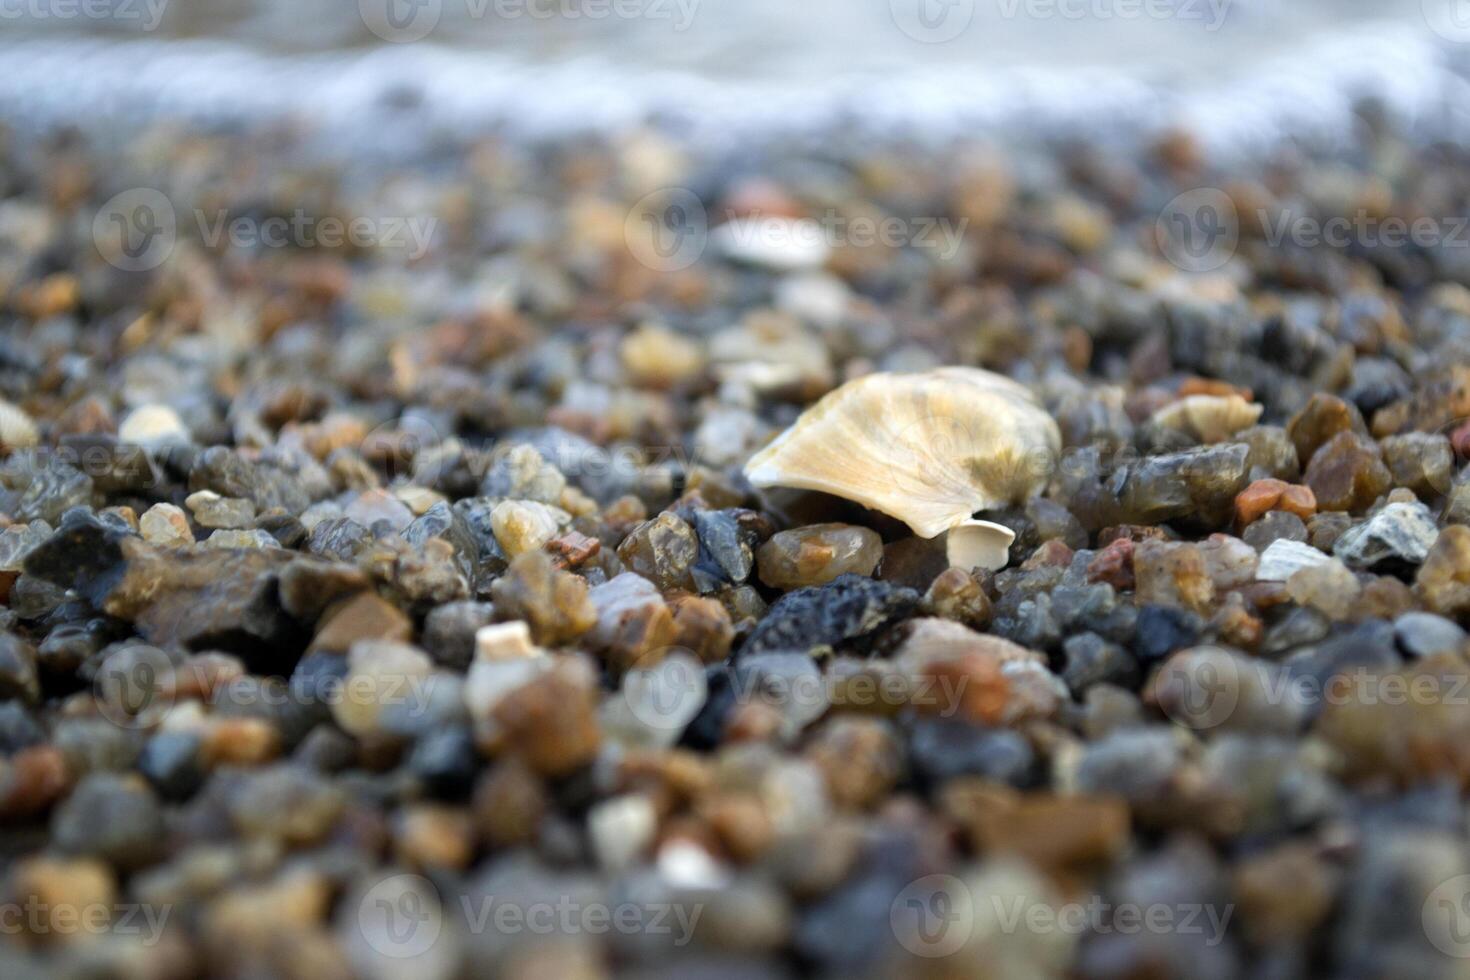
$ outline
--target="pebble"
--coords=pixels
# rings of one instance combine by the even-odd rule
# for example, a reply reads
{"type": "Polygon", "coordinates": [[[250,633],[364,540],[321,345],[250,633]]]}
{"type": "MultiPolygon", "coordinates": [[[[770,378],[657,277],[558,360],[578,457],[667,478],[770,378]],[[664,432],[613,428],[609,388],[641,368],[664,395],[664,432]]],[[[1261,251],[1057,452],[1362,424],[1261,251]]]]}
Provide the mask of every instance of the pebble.
{"type": "Polygon", "coordinates": [[[1424,504],[1415,503],[1390,503],[1375,513],[1365,522],[1344,533],[1334,544],[1334,554],[1353,568],[1368,569],[1389,561],[1418,565],[1425,560],[1439,533],[1433,517],[1424,504]]]}
{"type": "Polygon", "coordinates": [[[691,596],[678,596],[668,603],[674,619],[674,646],[690,652],[699,661],[706,664],[721,663],[728,655],[735,639],[735,628],[728,609],[716,599],[691,596]]]}
{"type": "Polygon", "coordinates": [[[1461,651],[1464,647],[1467,635],[1456,623],[1442,616],[1424,612],[1405,612],[1394,620],[1395,635],[1399,646],[1407,653],[1416,657],[1427,657],[1443,653],[1453,653],[1461,651]]]}
{"type": "Polygon", "coordinates": [[[185,501],[196,522],[202,527],[210,529],[241,529],[251,527],[256,519],[255,507],[251,501],[237,498],[225,498],[211,491],[204,490],[190,494],[185,501]]]}
{"type": "Polygon", "coordinates": [[[883,555],[882,541],[877,533],[867,528],[838,524],[820,524],[778,533],[772,536],[757,552],[757,571],[761,582],[770,587],[784,590],[823,585],[844,574],[871,576],[883,555]]]}
{"type": "Polygon", "coordinates": [[[629,570],[652,582],[661,591],[675,589],[696,589],[692,570],[700,554],[700,542],[694,528],[673,513],[663,513],[633,530],[618,547],[617,554],[629,570]]]}
{"type": "Polygon", "coordinates": [[[1283,511],[1304,520],[1316,513],[1316,499],[1310,487],[1290,484],[1274,479],[1255,480],[1235,498],[1236,519],[1239,526],[1244,527],[1256,521],[1268,512],[1283,511]]]}
{"type": "Polygon", "coordinates": [[[1413,432],[1384,438],[1378,443],[1395,485],[1408,488],[1425,500],[1431,500],[1448,492],[1452,484],[1455,470],[1455,455],[1448,438],[1442,434],[1413,432]]]}
{"type": "Polygon", "coordinates": [[[822,646],[833,647],[871,634],[890,621],[901,617],[918,606],[919,597],[914,591],[850,574],[822,586],[809,587],[790,592],[773,604],[740,649],[740,656],[771,650],[809,650],[822,646]]]}
{"type": "Polygon", "coordinates": [[[1340,560],[1330,559],[1325,562],[1300,568],[1290,574],[1286,581],[1287,593],[1297,603],[1315,608],[1333,620],[1344,620],[1353,615],[1362,587],[1351,571],[1340,560]]]}
{"type": "Polygon", "coordinates": [[[513,558],[528,552],[540,550],[556,537],[570,516],[556,508],[532,501],[505,501],[496,505],[491,514],[491,525],[496,541],[508,557],[513,558]]]}
{"type": "Polygon", "coordinates": [[[329,607],[324,614],[310,649],[316,651],[329,651],[346,654],[358,641],[379,641],[405,643],[411,640],[413,635],[412,623],[402,611],[373,592],[360,592],[329,607]]]}
{"type": "Polygon", "coordinates": [[[538,645],[552,647],[575,640],[597,624],[597,610],[590,597],[586,580],[570,573],[556,569],[550,557],[542,552],[526,552],[513,560],[503,576],[492,584],[492,597],[498,617],[504,620],[519,619],[528,623],[533,639],[538,645]]]}
{"type": "Polygon", "coordinates": [[[495,607],[488,602],[477,602],[472,599],[462,599],[456,602],[447,602],[431,609],[423,621],[422,646],[438,665],[464,671],[475,657],[475,648],[479,628],[489,626],[495,618],[495,607]]]}
{"type": "Polygon", "coordinates": [[[1441,530],[1438,537],[1417,573],[1414,587],[1416,595],[1430,611],[1452,618],[1460,616],[1470,611],[1470,528],[1462,525],[1450,525],[1441,530]]]}
{"type": "Polygon", "coordinates": [[[1333,395],[1318,392],[1313,394],[1307,403],[1288,423],[1286,429],[1300,460],[1310,462],[1321,447],[1342,433],[1367,434],[1367,428],[1355,406],[1333,395]]]}
{"type": "Polygon", "coordinates": [[[512,755],[522,759],[535,773],[552,778],[564,777],[593,762],[601,745],[601,733],[597,718],[599,694],[596,676],[586,662],[576,659],[562,658],[517,689],[515,696],[500,698],[489,712],[496,729],[493,741],[512,755]]]}
{"type": "Polygon", "coordinates": [[[140,406],[129,413],[118,427],[118,438],[124,442],[143,446],[152,449],[161,447],[171,443],[187,443],[192,440],[189,431],[175,410],[163,404],[149,404],[140,406]]]}
{"type": "Polygon", "coordinates": [[[1274,542],[1262,552],[1255,579],[1262,582],[1285,582],[1298,570],[1327,563],[1331,558],[1313,546],[1289,539],[1281,539],[1274,542]]]}
{"type": "Polygon", "coordinates": [[[1302,519],[1294,514],[1279,510],[1269,512],[1246,527],[1240,536],[1244,541],[1259,552],[1264,553],[1275,541],[1284,540],[1305,543],[1308,539],[1308,529],[1302,519]]]}
{"type": "Polygon", "coordinates": [[[7,452],[34,447],[39,443],[39,431],[33,419],[21,407],[0,398],[0,447],[7,452]]]}
{"type": "Polygon", "coordinates": [[[192,545],[195,539],[187,518],[182,509],[172,504],[159,503],[151,506],[139,519],[139,529],[144,540],[161,547],[178,547],[192,545]]]}
{"type": "Polygon", "coordinates": [[[152,792],[140,777],[105,773],[92,773],[82,777],[69,797],[58,806],[51,823],[51,834],[55,844],[63,853],[97,858],[127,870],[135,870],[151,864],[161,853],[166,838],[162,809],[152,792]]]}
{"type": "Polygon", "coordinates": [[[493,461],[480,486],[480,493],[484,496],[536,502],[548,505],[559,505],[567,485],[566,478],[532,446],[527,444],[515,444],[506,449],[498,448],[493,461]]]}
{"type": "Polygon", "coordinates": [[[1322,511],[1362,512],[1371,506],[1392,485],[1392,477],[1375,445],[1353,431],[1344,431],[1330,439],[1313,455],[1304,475],[1304,481],[1312,490],[1322,511]]]}

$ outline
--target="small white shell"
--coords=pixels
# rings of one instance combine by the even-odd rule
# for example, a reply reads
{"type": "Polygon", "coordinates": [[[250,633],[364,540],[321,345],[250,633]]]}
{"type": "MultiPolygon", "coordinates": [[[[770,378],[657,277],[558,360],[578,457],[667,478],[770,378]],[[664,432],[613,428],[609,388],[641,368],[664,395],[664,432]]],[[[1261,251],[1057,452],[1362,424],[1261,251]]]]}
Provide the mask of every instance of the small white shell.
{"type": "Polygon", "coordinates": [[[1015,538],[1015,533],[1003,525],[981,520],[966,520],[949,530],[946,540],[946,554],[950,567],[969,569],[978,567],[993,571],[1003,568],[1009,563],[1009,549],[1015,538]]]}
{"type": "Polygon", "coordinates": [[[745,473],[753,485],[764,488],[780,486],[826,492],[904,520],[919,537],[931,538],[968,520],[974,512],[1020,502],[1046,485],[1060,453],[1061,438],[1055,424],[1024,387],[1002,376],[976,368],[951,367],[915,374],[873,374],[854,380],[828,394],[746,464],[745,473]]]}
{"type": "Polygon", "coordinates": [[[1263,407],[1235,394],[1223,396],[1198,394],[1185,397],[1162,407],[1153,414],[1150,420],[1155,425],[1188,433],[1203,443],[1215,443],[1223,441],[1256,423],[1263,412],[1263,407]]]}
{"type": "Polygon", "coordinates": [[[36,425],[27,413],[19,407],[7,401],[0,400],[0,450],[6,451],[33,447],[38,444],[39,435],[36,425]]]}

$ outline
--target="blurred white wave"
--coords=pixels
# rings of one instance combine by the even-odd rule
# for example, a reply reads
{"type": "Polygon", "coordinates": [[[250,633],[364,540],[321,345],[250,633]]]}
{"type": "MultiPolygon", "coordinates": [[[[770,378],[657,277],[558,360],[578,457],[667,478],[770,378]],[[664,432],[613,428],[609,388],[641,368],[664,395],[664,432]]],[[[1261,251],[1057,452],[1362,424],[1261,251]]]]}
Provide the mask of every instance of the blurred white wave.
{"type": "Polygon", "coordinates": [[[1218,150],[1242,149],[1287,132],[1320,137],[1347,130],[1355,98],[1376,95],[1428,134],[1456,138],[1465,132],[1470,15],[1462,38],[1433,15],[1438,0],[348,0],[113,0],[108,19],[46,17],[48,0],[33,0],[0,28],[0,117],[20,126],[66,124],[124,129],[158,119],[296,120],[349,152],[395,151],[449,135],[499,127],[537,135],[622,127],[653,117],[710,143],[842,127],[846,132],[941,137],[982,129],[1117,134],[1168,124],[1192,125],[1218,150]]]}

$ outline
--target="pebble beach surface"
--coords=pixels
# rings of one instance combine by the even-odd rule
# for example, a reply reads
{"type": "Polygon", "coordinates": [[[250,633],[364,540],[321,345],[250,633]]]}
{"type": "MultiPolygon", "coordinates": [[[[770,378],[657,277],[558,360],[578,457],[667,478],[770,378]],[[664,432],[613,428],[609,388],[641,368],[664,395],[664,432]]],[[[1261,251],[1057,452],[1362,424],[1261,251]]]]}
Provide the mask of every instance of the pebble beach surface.
{"type": "Polygon", "coordinates": [[[1052,977],[1121,978],[1453,977],[1470,973],[1470,864],[1464,795],[1470,768],[1470,241],[1465,151],[1404,140],[1389,113],[1363,105],[1353,146],[1326,155],[1289,145],[1224,170],[1185,132],[1137,148],[874,145],[848,153],[774,144],[712,158],[651,130],[538,145],[485,139],[391,170],[301,163],[293,132],[138,132],[118,155],[73,137],[0,143],[0,976],[145,978],[1052,977]],[[859,474],[884,509],[747,477],[747,463],[831,393],[852,384],[866,402],[792,466],[859,474]],[[984,489],[987,548],[973,551],[901,519],[947,479],[984,489]],[[936,414],[927,390],[953,366],[994,371],[1013,410],[1003,433],[959,394],[936,414]],[[904,375],[902,398],[871,382],[904,375]]]}

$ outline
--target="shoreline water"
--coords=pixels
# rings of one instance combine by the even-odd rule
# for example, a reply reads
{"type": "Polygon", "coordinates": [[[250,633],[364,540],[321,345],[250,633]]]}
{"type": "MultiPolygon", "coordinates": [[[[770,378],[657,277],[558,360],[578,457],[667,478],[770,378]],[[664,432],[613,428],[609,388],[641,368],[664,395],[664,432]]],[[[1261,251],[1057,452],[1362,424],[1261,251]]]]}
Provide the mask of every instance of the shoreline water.
{"type": "Polygon", "coordinates": [[[960,136],[1023,142],[1072,137],[1125,146],[1167,127],[1192,130],[1217,159],[1250,156],[1286,137],[1331,146],[1349,140],[1355,102],[1376,97],[1419,141],[1460,140],[1470,129],[1470,48],[1434,38],[1420,26],[1387,20],[1353,25],[1284,55],[1264,56],[1229,73],[1184,79],[1154,66],[1043,65],[996,68],[938,63],[874,72],[822,74],[796,81],[783,75],[722,78],[611,60],[538,61],[502,51],[466,50],[430,43],[308,53],[272,52],[230,40],[186,39],[29,38],[0,42],[0,122],[24,134],[71,127],[105,143],[158,123],[229,128],[286,124],[308,135],[311,152],[336,161],[405,160],[493,133],[533,141],[624,131],[648,124],[715,154],[768,140],[893,139],[939,144],[960,136]]]}

